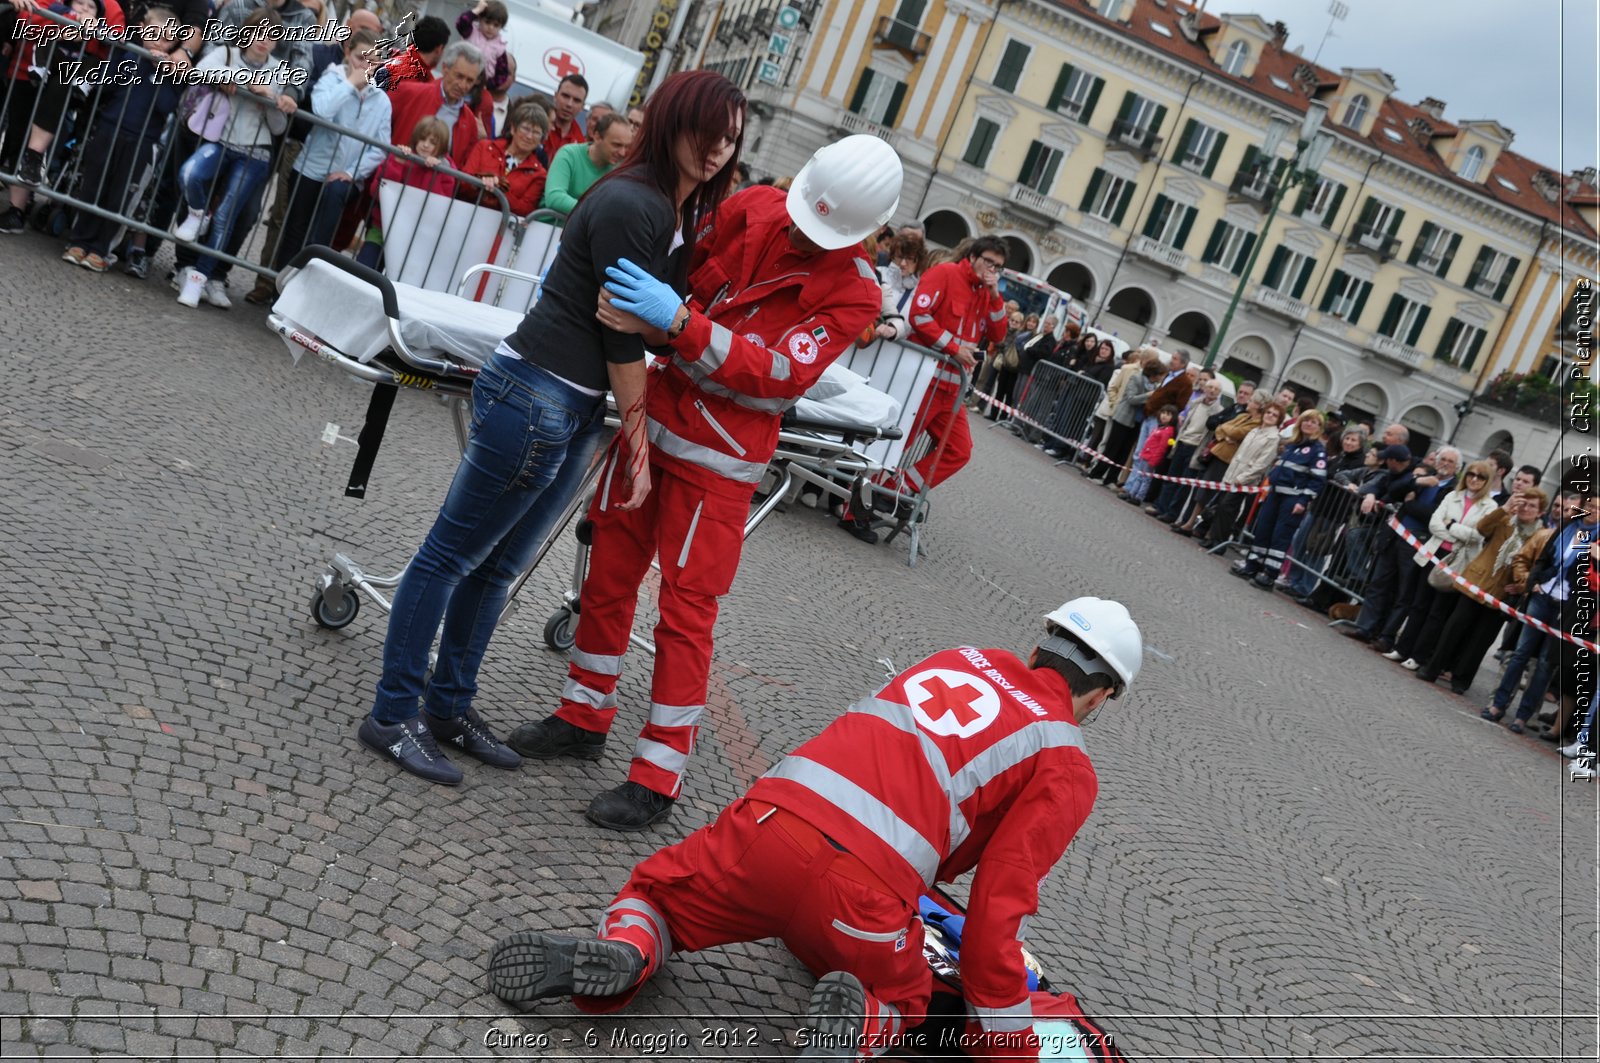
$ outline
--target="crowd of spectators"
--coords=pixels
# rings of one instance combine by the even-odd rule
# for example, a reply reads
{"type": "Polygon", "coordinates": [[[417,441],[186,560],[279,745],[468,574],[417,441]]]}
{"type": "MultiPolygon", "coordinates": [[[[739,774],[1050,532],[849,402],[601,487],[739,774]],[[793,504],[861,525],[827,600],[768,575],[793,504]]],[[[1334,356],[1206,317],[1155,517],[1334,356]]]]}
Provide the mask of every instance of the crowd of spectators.
{"type": "Polygon", "coordinates": [[[252,262],[260,275],[246,299],[265,304],[276,296],[270,277],[308,244],[326,244],[373,265],[382,262],[383,236],[376,191],[383,180],[497,207],[503,195],[512,215],[523,217],[543,208],[563,219],[590,186],[625,158],[643,111],[620,114],[599,101],[587,109],[588,84],[580,74],[564,77],[553,96],[517,90],[503,0],[482,0],[450,26],[433,15],[387,27],[371,9],[352,10],[339,36],[319,0],[169,0],[77,0],[46,5],[39,0],[13,0],[15,15],[0,17],[0,48],[6,70],[0,173],[15,174],[0,208],[0,233],[21,234],[29,223],[63,238],[63,261],[101,273],[119,263],[127,276],[144,279],[163,238],[122,224],[125,217],[174,238],[174,265],[168,277],[182,305],[229,308],[230,258],[252,262]],[[43,186],[67,193],[97,209],[72,210],[36,191],[43,186]],[[112,28],[96,36],[70,27],[91,17],[112,28]],[[183,81],[223,71],[236,72],[231,81],[183,81]],[[34,25],[35,33],[17,33],[16,23],[34,25]],[[116,39],[124,20],[134,31],[116,39]]]}

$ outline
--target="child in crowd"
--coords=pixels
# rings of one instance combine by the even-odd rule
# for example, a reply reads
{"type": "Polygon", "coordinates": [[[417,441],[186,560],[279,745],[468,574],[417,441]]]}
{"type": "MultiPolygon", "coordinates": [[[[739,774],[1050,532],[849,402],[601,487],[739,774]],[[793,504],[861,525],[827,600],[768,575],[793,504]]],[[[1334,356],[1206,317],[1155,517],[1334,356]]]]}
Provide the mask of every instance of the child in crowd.
{"type": "MultiPolygon", "coordinates": [[[[450,129],[440,118],[430,116],[420,119],[414,126],[409,145],[413,158],[407,159],[391,154],[373,176],[370,188],[371,197],[376,203],[380,184],[386,181],[396,183],[449,197],[453,196],[456,186],[455,178],[436,169],[443,161],[447,165],[446,153],[450,136],[450,129]]],[[[365,231],[364,243],[357,256],[357,261],[376,270],[382,261],[383,235],[379,210],[375,205],[365,231]]]]}
{"type": "MultiPolygon", "coordinates": [[[[247,86],[219,85],[212,89],[229,98],[228,116],[215,141],[205,141],[180,167],[179,180],[187,214],[174,229],[175,239],[193,242],[204,234],[204,246],[215,251],[226,247],[234,226],[253,213],[255,199],[261,194],[270,172],[272,139],[284,133],[296,105],[294,99],[280,90],[288,84],[288,65],[272,57],[282,20],[274,11],[259,9],[246,18],[244,26],[254,31],[249,47],[241,49],[228,45],[216,46],[201,59],[195,70],[248,70],[257,76],[247,86]],[[220,200],[208,220],[207,207],[220,192],[220,200]]],[[[215,256],[203,255],[185,275],[177,302],[188,307],[197,307],[201,298],[221,309],[230,305],[222,279],[211,279],[219,264],[215,256]]]]}
{"type": "Polygon", "coordinates": [[[1151,432],[1136,459],[1131,473],[1119,495],[1123,500],[1133,503],[1142,503],[1151,483],[1150,475],[1164,460],[1175,436],[1178,411],[1174,405],[1167,404],[1158,410],[1156,426],[1151,432]]]}
{"type": "MultiPolygon", "coordinates": [[[[128,190],[143,164],[150,163],[168,117],[177,106],[180,91],[175,80],[163,76],[163,65],[132,53],[118,53],[119,81],[107,86],[99,102],[97,120],[88,136],[81,158],[79,195],[114,215],[123,212],[128,190]]],[[[102,273],[111,265],[110,243],[120,228],[118,222],[84,210],[75,216],[63,260],[102,273]]],[[[160,57],[169,56],[177,46],[177,22],[174,10],[154,4],[146,8],[138,39],[145,49],[160,57]]],[[[146,266],[143,248],[130,250],[129,272],[142,277],[146,266]]]]}
{"type": "Polygon", "coordinates": [[[483,69],[488,89],[492,92],[509,85],[511,77],[508,52],[508,41],[503,31],[508,19],[508,10],[502,0],[479,0],[475,7],[461,13],[456,22],[457,32],[466,40],[479,49],[483,56],[483,69]]]}

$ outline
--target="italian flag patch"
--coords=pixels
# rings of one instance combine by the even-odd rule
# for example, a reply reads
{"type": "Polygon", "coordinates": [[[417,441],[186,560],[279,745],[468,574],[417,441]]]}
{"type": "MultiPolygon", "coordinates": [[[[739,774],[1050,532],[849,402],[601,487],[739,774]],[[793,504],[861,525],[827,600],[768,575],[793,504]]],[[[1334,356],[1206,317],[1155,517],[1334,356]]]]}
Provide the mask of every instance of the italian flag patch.
{"type": "Polygon", "coordinates": [[[816,339],[819,344],[827,344],[829,341],[829,335],[824,327],[820,326],[812,330],[812,336],[816,339]]]}

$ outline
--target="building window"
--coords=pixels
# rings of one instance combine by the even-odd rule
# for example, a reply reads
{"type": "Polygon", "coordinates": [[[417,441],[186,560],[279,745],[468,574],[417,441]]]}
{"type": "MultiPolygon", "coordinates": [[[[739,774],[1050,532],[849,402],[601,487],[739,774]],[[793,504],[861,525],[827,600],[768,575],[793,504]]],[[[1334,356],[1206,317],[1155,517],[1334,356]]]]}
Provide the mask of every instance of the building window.
{"type": "Polygon", "coordinates": [[[848,109],[870,122],[881,126],[892,127],[896,120],[906,92],[907,85],[881,72],[869,68],[864,71],[848,109]]]}
{"type": "Polygon", "coordinates": [[[1131,91],[1125,94],[1116,120],[1112,125],[1111,134],[1114,139],[1133,146],[1140,151],[1150,151],[1154,149],[1155,139],[1168,109],[1131,91]]]}
{"type": "Polygon", "coordinates": [[[1457,318],[1452,318],[1446,325],[1435,356],[1438,360],[1458,367],[1464,370],[1471,370],[1474,366],[1486,335],[1485,329],[1471,325],[1457,318]]]}
{"type": "Polygon", "coordinates": [[[1274,253],[1262,281],[1263,286],[1295,299],[1301,298],[1316,266],[1316,260],[1305,254],[1294,250],[1285,245],[1280,245],[1274,253]]]}
{"type": "Polygon", "coordinates": [[[1462,162],[1459,174],[1463,179],[1471,181],[1477,180],[1480,171],[1485,160],[1485,151],[1480,147],[1475,145],[1466,152],[1462,162]]]}
{"type": "Polygon", "coordinates": [[[1223,72],[1233,76],[1240,76],[1250,56],[1250,49],[1248,43],[1242,40],[1235,40],[1229,47],[1222,65],[1223,72]]]}
{"type": "Polygon", "coordinates": [[[1430,311],[1430,307],[1397,293],[1391,297],[1390,303],[1378,328],[1378,332],[1407,346],[1416,346],[1430,311]]]}
{"type": "Polygon", "coordinates": [[[1236,276],[1242,275],[1256,239],[1256,234],[1235,226],[1219,219],[1215,225],[1202,256],[1202,262],[1220,266],[1236,276]]]}
{"type": "Polygon", "coordinates": [[[1063,64],[1048,102],[1049,108],[1085,124],[1089,122],[1105,81],[1080,68],[1075,68],[1069,64],[1063,64]]]}
{"type": "Polygon", "coordinates": [[[1120,225],[1136,187],[1134,182],[1111,174],[1096,167],[1079,208],[1083,213],[1120,225]]]}
{"type": "Polygon", "coordinates": [[[1397,234],[1404,217],[1404,210],[1370,195],[1364,203],[1358,222],[1351,232],[1351,237],[1356,245],[1374,252],[1383,259],[1398,253],[1399,245],[1397,234]]]}
{"type": "Polygon", "coordinates": [[[1460,235],[1445,229],[1431,222],[1424,222],[1408,260],[1409,264],[1436,276],[1443,277],[1448,272],[1461,239],[1460,235]]]}
{"type": "Polygon", "coordinates": [[[1479,294],[1502,300],[1509,289],[1510,283],[1520,263],[1517,259],[1486,246],[1481,249],[1468,278],[1467,287],[1479,294]]]}
{"type": "Polygon", "coordinates": [[[1217,161],[1226,142],[1226,135],[1214,128],[1191,119],[1186,124],[1173,160],[1180,166],[1208,177],[1214,172],[1217,161]]]}
{"type": "Polygon", "coordinates": [[[1158,194],[1143,231],[1143,235],[1176,250],[1183,250],[1197,212],[1197,208],[1172,201],[1164,195],[1158,194]]]}
{"type": "Polygon", "coordinates": [[[1122,0],[1096,0],[1096,9],[1101,16],[1110,19],[1116,19],[1121,8],[1122,0]]]}
{"type": "Polygon", "coordinates": [[[1019,41],[1011,40],[1007,44],[993,79],[994,87],[1007,92],[1014,92],[1031,51],[1030,46],[1019,41]]]}
{"type": "Polygon", "coordinates": [[[1064,153],[1059,149],[1049,147],[1038,141],[1033,141],[1030,145],[1018,178],[1019,183],[1043,195],[1048,195],[1053,186],[1058,168],[1064,153]]]}
{"type": "Polygon", "coordinates": [[[1372,288],[1372,282],[1353,277],[1338,269],[1334,271],[1320,308],[1323,313],[1342,320],[1352,325],[1357,324],[1372,288]]]}
{"type": "Polygon", "coordinates": [[[976,121],[966,149],[962,156],[963,162],[975,167],[981,168],[985,167],[1000,129],[998,124],[987,118],[979,117],[976,121]]]}
{"type": "Polygon", "coordinates": [[[1324,177],[1319,177],[1310,185],[1302,187],[1295,213],[1326,228],[1331,228],[1341,205],[1345,192],[1345,186],[1340,182],[1324,177]]]}
{"type": "Polygon", "coordinates": [[[1370,99],[1364,94],[1359,94],[1348,101],[1341,124],[1349,129],[1358,130],[1365,118],[1370,108],[1370,99]]]}

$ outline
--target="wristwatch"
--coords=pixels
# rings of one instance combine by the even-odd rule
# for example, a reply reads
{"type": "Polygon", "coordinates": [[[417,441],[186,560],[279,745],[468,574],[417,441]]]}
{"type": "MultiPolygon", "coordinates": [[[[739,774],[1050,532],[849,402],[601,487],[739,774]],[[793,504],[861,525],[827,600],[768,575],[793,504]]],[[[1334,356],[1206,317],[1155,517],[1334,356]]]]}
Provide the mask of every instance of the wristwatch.
{"type": "MultiPolygon", "coordinates": [[[[684,316],[682,322],[667,330],[666,336],[669,341],[676,339],[683,331],[686,327],[692,315],[692,311],[687,311],[684,316]]],[[[687,310],[687,304],[681,304],[683,308],[687,310]]]]}

